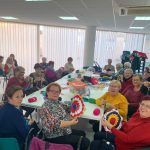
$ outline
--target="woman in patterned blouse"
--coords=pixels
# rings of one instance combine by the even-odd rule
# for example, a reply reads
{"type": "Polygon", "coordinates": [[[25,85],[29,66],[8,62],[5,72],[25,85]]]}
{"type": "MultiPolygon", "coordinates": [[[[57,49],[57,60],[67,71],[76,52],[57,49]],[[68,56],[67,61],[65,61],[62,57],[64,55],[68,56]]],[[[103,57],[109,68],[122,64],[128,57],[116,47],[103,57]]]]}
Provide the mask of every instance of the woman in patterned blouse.
{"type": "Polygon", "coordinates": [[[43,131],[46,138],[46,140],[47,140],[54,143],[67,144],[71,144],[75,150],[77,149],[77,145],[80,138],[80,136],[84,136],[81,143],[81,150],[86,150],[88,147],[90,143],[90,142],[86,137],[85,139],[85,134],[83,131],[71,130],[71,126],[76,124],[78,123],[78,119],[76,118],[71,118],[68,112],[68,108],[59,101],[58,99],[61,92],[61,88],[59,84],[55,83],[52,83],[48,85],[46,90],[47,96],[47,98],[45,102],[42,107],[38,110],[38,112],[41,122],[41,126],[43,127],[43,131]]]}

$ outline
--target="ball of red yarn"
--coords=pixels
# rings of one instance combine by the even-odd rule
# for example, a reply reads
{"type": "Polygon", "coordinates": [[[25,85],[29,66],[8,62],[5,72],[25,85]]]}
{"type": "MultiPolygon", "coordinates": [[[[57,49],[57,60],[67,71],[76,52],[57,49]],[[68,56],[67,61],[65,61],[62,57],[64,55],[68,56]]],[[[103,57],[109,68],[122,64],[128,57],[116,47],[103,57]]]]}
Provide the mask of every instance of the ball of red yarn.
{"type": "Polygon", "coordinates": [[[97,116],[100,114],[100,109],[96,108],[97,109],[94,109],[93,113],[96,117],[97,116]]]}

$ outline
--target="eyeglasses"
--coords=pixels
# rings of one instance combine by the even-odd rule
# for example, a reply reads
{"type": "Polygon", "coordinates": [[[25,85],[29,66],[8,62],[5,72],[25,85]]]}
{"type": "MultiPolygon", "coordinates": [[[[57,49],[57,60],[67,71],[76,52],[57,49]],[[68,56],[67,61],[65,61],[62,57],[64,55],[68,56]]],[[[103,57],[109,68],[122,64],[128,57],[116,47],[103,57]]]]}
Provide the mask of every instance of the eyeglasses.
{"type": "Polygon", "coordinates": [[[145,105],[144,103],[140,103],[140,107],[145,107],[146,109],[150,109],[150,105],[145,105]]]}
{"type": "Polygon", "coordinates": [[[47,91],[55,94],[59,94],[60,92],[61,91],[49,90],[47,91]]]}

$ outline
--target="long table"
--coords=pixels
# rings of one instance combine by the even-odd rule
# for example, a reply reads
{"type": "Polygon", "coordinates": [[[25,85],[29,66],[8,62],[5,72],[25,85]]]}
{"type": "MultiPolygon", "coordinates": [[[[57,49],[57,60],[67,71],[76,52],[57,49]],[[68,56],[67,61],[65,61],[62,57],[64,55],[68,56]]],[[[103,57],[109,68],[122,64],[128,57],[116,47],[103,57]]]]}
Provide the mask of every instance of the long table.
{"type": "MultiPolygon", "coordinates": [[[[40,90],[35,92],[30,95],[26,96],[23,100],[22,105],[34,108],[37,108],[42,106],[45,100],[44,99],[43,94],[42,96],[41,91],[46,91],[46,87],[42,88],[44,89],[40,89],[40,90]],[[37,100],[36,102],[31,102],[33,103],[28,102],[28,99],[36,96],[37,100]]],[[[96,120],[100,120],[101,116],[102,118],[103,113],[103,109],[99,107],[95,104],[90,103],[88,102],[84,102],[85,106],[85,110],[82,116],[80,117],[84,118],[96,120]],[[97,116],[94,115],[93,112],[97,107],[100,111],[100,114],[97,116]]],[[[64,102],[64,103],[68,101],[71,101],[71,98],[75,95],[72,92],[71,93],[67,84],[68,80],[68,76],[66,76],[56,81],[57,83],[61,85],[62,89],[60,96],[62,98],[62,102],[64,102]]],[[[95,87],[91,85],[90,87],[89,85],[90,95],[89,94],[88,98],[92,98],[96,99],[103,95],[108,89],[108,87],[102,88],[104,89],[96,88],[95,87]]]]}

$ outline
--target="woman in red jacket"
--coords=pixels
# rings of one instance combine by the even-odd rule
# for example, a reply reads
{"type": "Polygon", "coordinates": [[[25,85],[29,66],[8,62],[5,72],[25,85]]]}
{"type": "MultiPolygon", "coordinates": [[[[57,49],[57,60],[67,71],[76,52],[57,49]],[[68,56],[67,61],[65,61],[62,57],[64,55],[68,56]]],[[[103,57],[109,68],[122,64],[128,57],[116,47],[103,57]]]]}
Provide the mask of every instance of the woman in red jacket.
{"type": "Polygon", "coordinates": [[[114,150],[114,148],[117,150],[136,150],[141,148],[150,146],[150,96],[149,95],[145,96],[144,95],[143,99],[140,104],[139,109],[130,119],[127,123],[124,123],[120,131],[115,128],[107,121],[103,119],[102,120],[102,125],[110,129],[112,133],[103,132],[99,132],[94,135],[94,140],[91,144],[91,150],[104,150],[108,149],[110,150],[114,150]]]}

